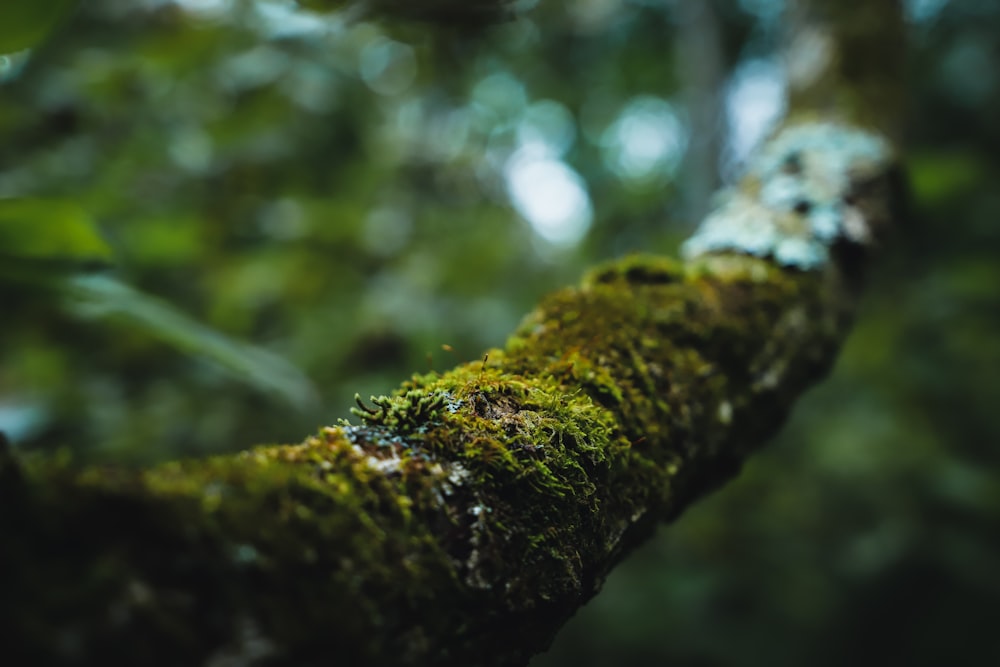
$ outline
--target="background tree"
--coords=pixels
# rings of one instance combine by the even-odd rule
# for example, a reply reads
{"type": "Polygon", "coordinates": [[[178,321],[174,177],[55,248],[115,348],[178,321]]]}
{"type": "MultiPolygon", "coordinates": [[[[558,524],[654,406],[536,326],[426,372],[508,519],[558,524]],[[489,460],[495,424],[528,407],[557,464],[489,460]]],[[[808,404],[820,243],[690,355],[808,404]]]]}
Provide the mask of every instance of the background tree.
{"type": "MultiPolygon", "coordinates": [[[[268,440],[292,440],[343,413],[354,390],[380,394],[413,368],[453,366],[446,342],[462,360],[499,341],[542,292],[575,279],[583,264],[639,247],[669,250],[688,230],[665,224],[664,202],[687,140],[678,82],[665,75],[663,36],[675,32],[679,13],[638,3],[543,4],[526,19],[474,37],[395,25],[316,23],[278,3],[183,4],[88,2],[71,24],[39,50],[4,61],[0,193],[74,199],[94,215],[114,249],[122,277],[237,338],[253,339],[308,369],[323,399],[301,415],[227,376],[215,362],[178,355],[155,337],[124,325],[82,324],[21,290],[4,290],[3,429],[22,450],[65,445],[84,460],[148,462],[268,440]],[[536,210],[516,177],[518,160],[566,192],[562,214],[536,210]],[[512,202],[530,224],[518,223],[507,207],[512,202]]],[[[586,617],[549,658],[611,660],[591,638],[612,654],[717,664],[841,662],[865,646],[915,664],[988,658],[996,650],[986,625],[1000,585],[992,571],[996,503],[995,455],[996,279],[993,182],[996,85],[983,75],[995,62],[996,11],[952,3],[911,3],[911,32],[916,41],[909,169],[920,214],[906,229],[899,263],[886,267],[838,372],[800,411],[784,437],[730,488],[698,509],[612,581],[586,617]],[[934,219],[960,220],[944,230],[934,219]]],[[[777,23],[768,3],[719,4],[715,23],[727,80],[724,102],[774,87],[767,60],[777,23]]],[[[736,111],[721,115],[737,155],[743,139],[736,111]]]]}

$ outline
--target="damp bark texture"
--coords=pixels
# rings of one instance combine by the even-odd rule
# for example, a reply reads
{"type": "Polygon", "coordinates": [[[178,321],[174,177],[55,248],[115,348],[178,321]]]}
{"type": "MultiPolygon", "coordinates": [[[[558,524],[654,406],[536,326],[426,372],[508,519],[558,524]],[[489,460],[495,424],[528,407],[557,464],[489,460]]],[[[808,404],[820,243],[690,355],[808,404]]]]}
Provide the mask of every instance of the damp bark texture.
{"type": "MultiPolygon", "coordinates": [[[[795,114],[750,164],[745,179],[728,193],[685,247],[685,260],[636,255],[593,269],[579,285],[550,294],[511,336],[502,350],[443,374],[414,376],[392,395],[360,401],[353,424],[331,426],[297,444],[259,447],[237,455],[169,463],[149,469],[77,468],[65,460],[22,461],[0,453],[0,630],[6,655],[24,656],[22,664],[265,665],[521,665],[549,644],[561,624],[600,589],[606,575],[628,552],[697,499],[735,476],[746,458],[780,426],[797,396],[827,373],[850,323],[863,272],[892,224],[893,132],[880,116],[858,112],[866,87],[836,73],[836,57],[820,70],[852,103],[842,107],[824,96],[793,96],[795,114]]],[[[798,6],[797,20],[832,22],[839,0],[798,6]]],[[[898,21],[898,7],[886,1],[882,21],[898,21]]],[[[886,34],[876,21],[867,33],[886,34]]]]}

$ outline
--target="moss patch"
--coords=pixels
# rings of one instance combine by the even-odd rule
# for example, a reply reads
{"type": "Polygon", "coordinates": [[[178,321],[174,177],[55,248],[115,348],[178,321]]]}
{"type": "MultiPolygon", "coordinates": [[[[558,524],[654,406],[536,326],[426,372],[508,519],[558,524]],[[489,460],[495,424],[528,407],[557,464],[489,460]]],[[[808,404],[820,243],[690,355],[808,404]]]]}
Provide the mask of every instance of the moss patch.
{"type": "Polygon", "coordinates": [[[830,275],[785,271],[763,260],[737,256],[710,257],[690,266],[655,257],[635,256],[597,268],[577,287],[555,292],[525,319],[503,349],[444,374],[416,375],[392,395],[358,402],[358,424],[343,422],[294,445],[263,446],[235,456],[166,464],[149,470],[74,469],[64,461],[37,462],[23,469],[2,463],[2,478],[24,479],[0,516],[0,531],[15,548],[5,550],[0,572],[18,573],[0,607],[18,613],[14,635],[42,662],[71,663],[129,656],[146,664],[188,664],[237,655],[302,665],[329,664],[331,641],[339,659],[354,664],[518,664],[547,644],[561,623],[598,590],[609,570],[659,523],[678,515],[691,501],[735,474],[744,456],[779,424],[794,397],[825,370],[844,328],[846,311],[830,275]],[[72,640],[47,642],[55,632],[72,640]]]}

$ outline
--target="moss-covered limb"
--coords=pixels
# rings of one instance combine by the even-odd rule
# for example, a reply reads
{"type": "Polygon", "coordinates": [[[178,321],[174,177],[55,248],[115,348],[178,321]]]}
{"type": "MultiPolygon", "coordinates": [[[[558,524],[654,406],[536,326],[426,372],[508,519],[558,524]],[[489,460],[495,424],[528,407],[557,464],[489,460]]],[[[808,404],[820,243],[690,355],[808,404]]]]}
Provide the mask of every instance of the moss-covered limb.
{"type": "Polygon", "coordinates": [[[545,646],[561,623],[595,592],[612,566],[659,523],[735,473],[745,455],[780,423],[793,397],[823,373],[842,334],[850,299],[836,284],[836,271],[800,272],[761,259],[733,255],[709,257],[687,265],[650,257],[633,257],[596,270],[579,287],[554,293],[530,316],[501,351],[448,373],[413,378],[397,395],[364,403],[362,424],[328,429],[298,445],[262,447],[240,455],[164,465],[150,470],[74,469],[58,460],[3,468],[1,614],[13,648],[31,653],[35,663],[85,664],[125,658],[145,664],[196,664],[238,655],[276,664],[518,664],[545,646]]]}
{"type": "Polygon", "coordinates": [[[747,178],[695,238],[687,264],[654,257],[631,257],[593,270],[578,287],[557,292],[543,301],[499,351],[445,374],[414,377],[393,396],[359,402],[360,424],[327,429],[297,445],[264,447],[236,456],[167,464],[149,470],[77,469],[58,459],[24,465],[0,455],[0,620],[10,652],[26,654],[29,664],[89,664],[104,661],[150,664],[222,664],[232,656],[248,664],[518,665],[547,644],[563,621],[596,592],[609,570],[659,524],[735,474],[747,454],[780,424],[797,394],[826,372],[850,318],[858,268],[876,230],[890,214],[883,183],[893,155],[876,137],[842,124],[816,123],[789,126],[762,152],[747,178]],[[788,243],[814,253],[807,266],[789,260],[788,243]]]}
{"type": "Polygon", "coordinates": [[[632,257],[597,268],[577,287],[556,292],[542,302],[500,351],[444,374],[413,377],[393,396],[358,402],[359,424],[329,428],[297,445],[261,447],[239,455],[163,465],[144,471],[98,468],[78,470],[58,459],[22,464],[0,454],[0,622],[7,650],[33,664],[225,664],[228,657],[245,664],[518,665],[549,642],[563,621],[596,592],[610,569],[657,526],[736,473],[745,457],[781,423],[796,395],[826,372],[850,319],[858,270],[877,229],[891,214],[882,184],[891,170],[892,152],[878,138],[846,125],[817,123],[789,126],[761,154],[745,181],[699,233],[687,264],[654,257],[632,257]],[[788,242],[815,253],[807,266],[788,260],[788,242]]]}

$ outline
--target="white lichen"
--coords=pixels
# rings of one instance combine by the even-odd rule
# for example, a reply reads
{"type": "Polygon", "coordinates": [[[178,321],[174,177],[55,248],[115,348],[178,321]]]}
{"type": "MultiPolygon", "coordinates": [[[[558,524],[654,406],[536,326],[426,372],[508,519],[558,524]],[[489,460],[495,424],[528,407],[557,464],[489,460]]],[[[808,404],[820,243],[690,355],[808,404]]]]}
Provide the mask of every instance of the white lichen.
{"type": "Polygon", "coordinates": [[[470,471],[458,461],[449,466],[450,469],[447,478],[450,483],[455,486],[461,486],[467,482],[472,476],[470,471]]]}
{"type": "Polygon", "coordinates": [[[733,251],[772,258],[780,264],[805,270],[817,268],[827,261],[831,244],[843,240],[859,244],[871,244],[873,236],[871,225],[859,207],[855,192],[859,186],[883,175],[891,164],[892,154],[888,143],[879,136],[850,126],[824,122],[788,126],[766,144],[749,166],[746,179],[740,188],[723,192],[715,209],[703,222],[697,233],[684,244],[682,251],[689,258],[716,252],[733,251]]]}
{"type": "Polygon", "coordinates": [[[476,504],[469,507],[467,511],[470,515],[477,517],[485,512],[489,513],[492,512],[492,508],[485,506],[481,504],[476,504]]]}
{"type": "Polygon", "coordinates": [[[372,468],[386,475],[400,474],[403,469],[403,461],[394,452],[392,458],[381,458],[369,455],[366,458],[366,463],[372,468]]]}

